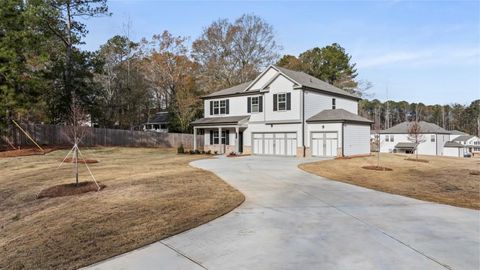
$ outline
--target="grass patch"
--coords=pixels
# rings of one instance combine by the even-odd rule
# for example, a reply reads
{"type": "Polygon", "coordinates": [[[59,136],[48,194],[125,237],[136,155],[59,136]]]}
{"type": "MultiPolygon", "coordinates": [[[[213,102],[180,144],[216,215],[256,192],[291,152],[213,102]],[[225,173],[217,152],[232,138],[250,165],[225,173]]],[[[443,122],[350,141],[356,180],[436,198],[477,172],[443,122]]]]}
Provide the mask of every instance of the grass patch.
{"type": "MultiPolygon", "coordinates": [[[[137,248],[200,225],[227,213],[244,201],[244,196],[212,173],[189,166],[188,162],[205,157],[200,155],[176,155],[174,150],[167,149],[113,148],[81,149],[86,157],[102,161],[90,166],[97,180],[108,187],[100,192],[90,192],[79,195],[52,198],[36,199],[37,194],[43,189],[57,185],[74,183],[72,168],[73,164],[64,164],[59,170],[55,169],[66,154],[67,150],[55,151],[43,156],[27,156],[0,159],[0,269],[75,269],[137,248]]],[[[88,172],[83,164],[80,167],[80,181],[90,180],[88,172]]]]}
{"type": "Polygon", "coordinates": [[[363,167],[376,167],[377,161],[377,156],[348,159],[329,160],[299,165],[304,170],[327,178],[368,188],[428,201],[475,209],[480,209],[480,180],[477,175],[471,174],[472,171],[478,171],[478,160],[474,159],[441,157],[433,157],[422,156],[422,161],[427,159],[428,163],[405,160],[406,156],[402,155],[381,153],[380,166],[390,168],[394,171],[368,170],[363,167]]]}

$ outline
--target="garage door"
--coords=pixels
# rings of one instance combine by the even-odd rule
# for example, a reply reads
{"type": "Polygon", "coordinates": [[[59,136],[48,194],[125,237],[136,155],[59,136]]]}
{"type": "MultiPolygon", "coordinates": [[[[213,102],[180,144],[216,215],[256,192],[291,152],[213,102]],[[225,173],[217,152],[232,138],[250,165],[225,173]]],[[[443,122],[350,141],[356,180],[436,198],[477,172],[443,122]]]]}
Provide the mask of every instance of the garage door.
{"type": "Polygon", "coordinates": [[[296,156],[297,138],[296,133],[253,133],[253,153],[257,155],[267,155],[290,156],[296,156]]]}
{"type": "Polygon", "coordinates": [[[325,157],[337,156],[338,140],[338,132],[312,132],[311,146],[312,156],[325,157]]]}

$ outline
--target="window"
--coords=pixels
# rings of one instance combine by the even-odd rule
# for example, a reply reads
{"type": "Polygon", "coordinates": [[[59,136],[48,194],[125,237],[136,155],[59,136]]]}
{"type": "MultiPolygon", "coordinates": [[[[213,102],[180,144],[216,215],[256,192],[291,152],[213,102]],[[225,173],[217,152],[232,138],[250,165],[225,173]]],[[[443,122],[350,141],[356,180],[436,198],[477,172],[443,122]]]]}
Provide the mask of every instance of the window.
{"type": "MultiPolygon", "coordinates": [[[[210,136],[211,134],[211,138],[210,140],[211,144],[219,144],[219,132],[217,131],[211,131],[210,136]]],[[[229,132],[228,130],[226,131],[222,131],[221,144],[229,144],[229,132]]]]}
{"type": "Polygon", "coordinates": [[[334,98],[332,98],[332,109],[336,109],[336,99],[334,98]]]}
{"type": "Polygon", "coordinates": [[[210,114],[213,115],[218,115],[229,114],[229,100],[227,99],[222,100],[210,101],[210,114]]]}
{"type": "Polygon", "coordinates": [[[277,99],[277,107],[279,111],[285,111],[286,109],[286,94],[278,94],[277,99]]]}
{"type": "Polygon", "coordinates": [[[390,142],[394,142],[394,135],[390,135],[390,142]]]}
{"type": "Polygon", "coordinates": [[[389,135],[385,135],[385,141],[388,142],[389,142],[389,135]]]}
{"type": "Polygon", "coordinates": [[[435,135],[431,135],[431,142],[435,142],[435,135]]]}
{"type": "Polygon", "coordinates": [[[220,114],[226,114],[226,100],[220,100],[220,106],[219,104],[220,110],[220,114]]]}
{"type": "Polygon", "coordinates": [[[251,112],[259,112],[259,97],[252,97],[251,100],[251,112]]]}

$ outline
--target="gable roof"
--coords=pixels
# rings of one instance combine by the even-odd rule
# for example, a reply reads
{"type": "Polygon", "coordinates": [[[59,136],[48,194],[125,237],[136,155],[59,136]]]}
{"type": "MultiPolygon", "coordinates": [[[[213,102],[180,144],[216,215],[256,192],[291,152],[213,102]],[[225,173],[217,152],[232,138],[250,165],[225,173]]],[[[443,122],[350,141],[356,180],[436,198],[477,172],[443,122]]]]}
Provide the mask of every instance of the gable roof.
{"type": "Polygon", "coordinates": [[[449,147],[462,148],[465,146],[461,144],[460,143],[451,141],[447,141],[444,146],[445,147],[449,147]]]}
{"type": "Polygon", "coordinates": [[[476,136],[470,135],[463,135],[458,137],[452,140],[455,142],[463,142],[467,141],[472,138],[476,136]]]}
{"type": "Polygon", "coordinates": [[[354,114],[343,109],[331,109],[327,110],[324,110],[314,115],[305,121],[308,122],[346,122],[363,123],[370,124],[374,122],[370,120],[362,117],[358,115],[354,114]]]}
{"type": "MultiPolygon", "coordinates": [[[[203,97],[204,98],[218,97],[222,96],[241,95],[247,95],[252,94],[259,93],[261,89],[248,89],[253,85],[271,68],[275,69],[277,71],[288,79],[294,82],[300,88],[305,88],[316,91],[324,92],[335,95],[357,100],[362,99],[358,96],[350,93],[325,82],[303,72],[295,71],[281,67],[271,65],[266,69],[255,79],[251,81],[247,82],[225,89],[209,94],[203,97]]],[[[267,85],[273,80],[270,80],[265,84],[267,85]]]]}
{"type": "MultiPolygon", "coordinates": [[[[422,134],[450,134],[450,132],[435,124],[423,121],[419,121],[418,124],[420,126],[420,130],[422,134]]],[[[409,132],[408,133],[410,126],[410,122],[405,121],[390,128],[385,130],[380,131],[381,134],[408,134],[409,132]]]]}
{"type": "Polygon", "coordinates": [[[359,96],[350,93],[334,86],[317,78],[303,72],[288,69],[281,67],[275,66],[273,67],[277,69],[288,77],[296,82],[300,85],[304,87],[327,92],[338,95],[352,97],[350,98],[361,99],[359,96]]]}

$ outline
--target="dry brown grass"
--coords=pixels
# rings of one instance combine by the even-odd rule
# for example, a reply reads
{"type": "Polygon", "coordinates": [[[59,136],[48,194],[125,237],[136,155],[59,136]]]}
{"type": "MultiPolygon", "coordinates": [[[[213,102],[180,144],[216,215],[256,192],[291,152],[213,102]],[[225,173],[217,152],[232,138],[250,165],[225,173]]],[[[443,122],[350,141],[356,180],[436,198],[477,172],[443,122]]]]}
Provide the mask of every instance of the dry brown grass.
{"type": "MultiPolygon", "coordinates": [[[[66,164],[59,170],[55,169],[67,151],[56,151],[43,156],[35,156],[8,158],[0,158],[0,269],[75,269],[142,246],[202,224],[228,212],[243,202],[244,196],[212,173],[188,166],[188,162],[205,156],[176,155],[173,150],[159,149],[115,148],[82,149],[85,157],[97,159],[100,163],[90,165],[98,181],[108,186],[103,191],[65,197],[36,199],[37,194],[43,189],[54,185],[73,182],[72,164],[66,164]]],[[[82,164],[81,181],[89,180],[87,171],[82,164]]]]}
{"type": "Polygon", "coordinates": [[[306,171],[331,179],[361,186],[372,189],[434,202],[475,209],[480,209],[480,177],[470,174],[470,171],[479,169],[478,159],[470,159],[422,156],[428,163],[406,161],[405,156],[390,154],[381,154],[380,165],[394,170],[392,171],[380,171],[364,170],[362,166],[377,166],[377,157],[375,156],[323,161],[299,165],[306,171]]]}

